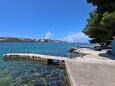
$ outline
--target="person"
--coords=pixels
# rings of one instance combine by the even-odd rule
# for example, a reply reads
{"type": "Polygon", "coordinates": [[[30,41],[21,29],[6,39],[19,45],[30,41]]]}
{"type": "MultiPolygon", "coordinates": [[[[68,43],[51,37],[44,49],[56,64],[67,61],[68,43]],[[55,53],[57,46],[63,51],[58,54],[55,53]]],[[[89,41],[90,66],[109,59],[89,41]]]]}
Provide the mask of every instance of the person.
{"type": "Polygon", "coordinates": [[[76,48],[79,48],[79,44],[76,44],[76,48]]]}
{"type": "Polygon", "coordinates": [[[12,53],[12,50],[10,48],[9,53],[12,53]]]}

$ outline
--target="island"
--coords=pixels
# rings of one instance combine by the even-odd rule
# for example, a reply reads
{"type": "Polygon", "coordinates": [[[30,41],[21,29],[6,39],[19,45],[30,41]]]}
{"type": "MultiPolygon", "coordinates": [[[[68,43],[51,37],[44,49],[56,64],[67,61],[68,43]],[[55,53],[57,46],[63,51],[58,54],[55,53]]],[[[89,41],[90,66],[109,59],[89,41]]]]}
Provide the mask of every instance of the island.
{"type": "Polygon", "coordinates": [[[0,37],[0,43],[9,42],[34,42],[38,43],[36,42],[41,43],[61,43],[66,42],[61,40],[47,39],[37,39],[25,38],[11,37],[0,37]]]}

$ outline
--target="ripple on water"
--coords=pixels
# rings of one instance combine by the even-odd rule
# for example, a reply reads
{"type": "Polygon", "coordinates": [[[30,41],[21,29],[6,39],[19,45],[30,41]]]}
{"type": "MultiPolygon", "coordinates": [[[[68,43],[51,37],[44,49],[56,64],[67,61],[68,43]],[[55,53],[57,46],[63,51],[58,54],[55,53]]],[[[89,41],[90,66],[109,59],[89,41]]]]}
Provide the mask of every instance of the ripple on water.
{"type": "Polygon", "coordinates": [[[28,61],[12,62],[10,60],[10,63],[3,67],[6,67],[2,70],[0,70],[0,75],[1,73],[0,78],[1,76],[0,81],[0,86],[22,86],[20,85],[24,86],[23,85],[31,86],[35,85],[33,86],[64,86],[65,83],[63,82],[65,81],[64,76],[65,78],[64,74],[64,70],[61,68],[57,66],[47,65],[41,64],[37,62],[32,61],[28,61]]]}
{"type": "Polygon", "coordinates": [[[12,49],[13,52],[25,52],[29,51],[33,53],[47,54],[52,55],[63,56],[67,56],[68,49],[75,46],[75,44],[61,43],[0,43],[0,86],[64,86],[65,84],[65,75],[64,70],[57,66],[47,65],[41,64],[37,62],[33,61],[4,61],[2,56],[7,53],[9,49],[12,49]]]}

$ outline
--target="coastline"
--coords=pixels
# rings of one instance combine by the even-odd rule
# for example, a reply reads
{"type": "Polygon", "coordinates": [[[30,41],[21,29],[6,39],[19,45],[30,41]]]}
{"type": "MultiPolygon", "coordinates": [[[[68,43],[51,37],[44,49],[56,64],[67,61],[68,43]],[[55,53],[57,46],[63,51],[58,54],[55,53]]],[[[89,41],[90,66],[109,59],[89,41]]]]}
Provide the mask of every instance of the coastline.
{"type": "MultiPolygon", "coordinates": [[[[75,52],[81,51],[79,52],[84,53],[85,53],[85,55],[77,57],[71,58],[67,60],[65,60],[65,69],[67,73],[66,73],[68,77],[65,78],[68,78],[69,81],[67,82],[71,84],[71,86],[76,86],[78,83],[78,86],[82,85],[87,86],[101,86],[99,85],[103,83],[98,82],[98,85],[95,85],[95,80],[100,79],[101,79],[105,76],[108,75],[112,77],[113,77],[113,78],[108,77],[110,78],[108,78],[106,77],[107,80],[110,79],[111,81],[114,81],[113,79],[114,77],[114,76],[113,72],[115,72],[114,69],[115,65],[115,61],[110,59],[110,58],[103,57],[106,56],[108,57],[108,55],[105,55],[104,53],[106,52],[104,51],[94,51],[93,49],[85,48],[80,48],[74,51],[75,52]],[[89,85],[91,84],[86,85],[87,83],[91,83],[94,85],[89,85]],[[93,77],[93,79],[91,80],[88,78],[93,77]],[[104,56],[101,56],[100,54],[104,54],[104,55],[104,56]],[[110,72],[105,72],[106,70],[110,72]],[[94,76],[94,74],[96,75],[98,76],[94,76]],[[99,70],[96,72],[94,71],[99,70]],[[88,75],[88,76],[85,75],[89,74],[88,75]],[[97,77],[97,79],[94,78],[97,77]],[[104,72],[103,74],[101,73],[104,72]],[[90,71],[90,75],[89,73],[90,71]],[[111,74],[108,74],[109,73],[111,74]]],[[[115,83],[107,81],[106,82],[109,83],[113,83],[114,85],[111,86],[114,86],[115,85],[115,84],[115,83]]],[[[99,80],[103,82],[105,81],[103,80],[99,80]]],[[[19,44],[18,46],[17,50],[19,48],[19,44]]],[[[56,50],[56,51],[60,51],[61,52],[60,50],[56,50]]],[[[100,85],[103,86],[107,86],[105,85],[100,85]]],[[[47,48],[45,45],[45,49],[47,48]]],[[[14,43],[13,46],[14,48],[14,43]]],[[[21,46],[23,49],[22,45],[21,46]]],[[[29,45],[28,47],[30,47],[29,45]]],[[[36,45],[35,47],[37,47],[36,45]]],[[[24,46],[25,48],[25,45],[24,46]]]]}
{"type": "MultiPolygon", "coordinates": [[[[111,86],[109,85],[114,86],[115,84],[115,73],[114,75],[115,69],[115,60],[113,60],[109,58],[106,58],[109,57],[110,55],[109,56],[107,55],[105,51],[95,51],[89,48],[80,48],[76,50],[73,51],[76,52],[77,52],[85,54],[86,55],[82,56],[71,58],[64,59],[64,64],[66,73],[68,77],[67,77],[69,81],[68,80],[68,85],[70,82],[70,86],[82,86],[80,85],[87,86],[111,86]],[[101,55],[99,54],[105,54],[103,55],[105,56],[99,56],[101,55]],[[109,75],[109,78],[108,76],[106,77],[106,75],[109,75]],[[89,78],[92,77],[92,79],[89,78]],[[107,57],[103,57],[106,56],[107,56],[107,57]],[[105,76],[105,79],[102,78],[104,78],[105,76]],[[106,83],[105,81],[106,79],[106,83]],[[109,80],[111,81],[108,81],[109,80]]],[[[47,55],[44,57],[44,55],[42,55],[36,54],[37,57],[41,56],[43,58],[47,59],[47,55]]],[[[27,54],[28,55],[29,55],[33,58],[32,56],[35,54],[27,54]]],[[[22,56],[26,55],[26,53],[25,54],[23,53],[24,54],[19,54],[20,55],[24,55],[22,56]]],[[[53,59],[53,56],[52,58],[48,58],[49,59],[53,59]]],[[[16,55],[18,56],[18,53],[16,55]]],[[[9,53],[8,55],[10,55],[9,53]]],[[[11,55],[13,55],[12,53],[11,55]]],[[[26,57],[28,56],[24,56],[26,57]]]]}

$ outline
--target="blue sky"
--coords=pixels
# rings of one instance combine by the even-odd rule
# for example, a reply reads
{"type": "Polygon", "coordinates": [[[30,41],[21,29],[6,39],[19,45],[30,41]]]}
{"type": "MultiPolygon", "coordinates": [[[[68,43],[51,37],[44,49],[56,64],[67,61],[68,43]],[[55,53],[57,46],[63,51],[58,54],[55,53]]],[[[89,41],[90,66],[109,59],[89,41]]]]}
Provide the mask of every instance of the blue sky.
{"type": "Polygon", "coordinates": [[[12,36],[24,38],[45,38],[60,39],[72,41],[81,41],[84,39],[87,41],[88,38],[84,36],[81,32],[84,27],[85,27],[87,19],[89,16],[89,12],[91,12],[94,8],[92,5],[88,4],[87,4],[86,0],[0,0],[0,36],[12,36]]]}

